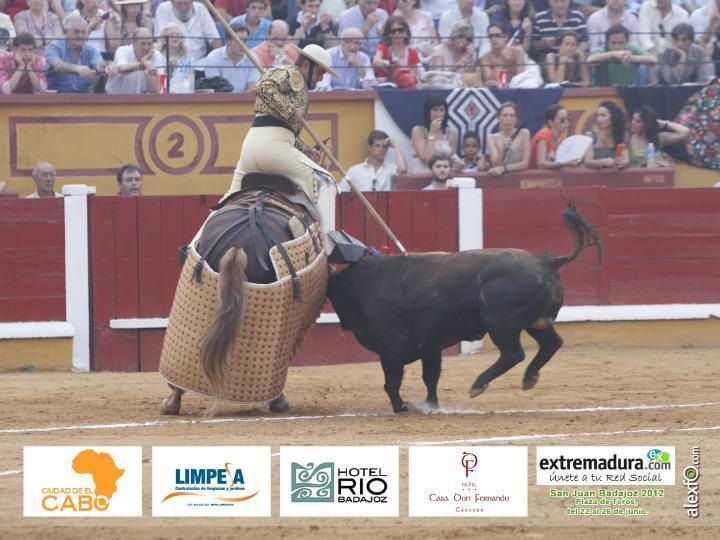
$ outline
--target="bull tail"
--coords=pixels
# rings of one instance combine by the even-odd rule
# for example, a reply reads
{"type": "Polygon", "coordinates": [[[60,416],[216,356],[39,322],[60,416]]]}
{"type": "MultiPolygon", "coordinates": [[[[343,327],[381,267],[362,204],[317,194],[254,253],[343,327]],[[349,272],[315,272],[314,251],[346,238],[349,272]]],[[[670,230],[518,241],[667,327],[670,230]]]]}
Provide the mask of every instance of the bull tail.
{"type": "Polygon", "coordinates": [[[220,395],[224,374],[226,359],[234,343],[236,334],[244,313],[245,303],[245,288],[247,257],[243,248],[232,247],[228,250],[221,259],[219,270],[219,285],[218,289],[220,305],[208,330],[201,340],[200,357],[204,371],[210,383],[212,394],[212,402],[204,415],[210,417],[215,415],[219,407],[220,395]]]}
{"type": "Polygon", "coordinates": [[[576,259],[583,251],[587,247],[594,246],[596,250],[596,264],[595,273],[599,270],[602,259],[602,244],[599,234],[593,225],[588,222],[576,208],[575,200],[571,199],[564,210],[562,216],[566,227],[576,235],[576,241],[572,252],[568,255],[555,257],[552,263],[553,268],[558,268],[576,259]]]}

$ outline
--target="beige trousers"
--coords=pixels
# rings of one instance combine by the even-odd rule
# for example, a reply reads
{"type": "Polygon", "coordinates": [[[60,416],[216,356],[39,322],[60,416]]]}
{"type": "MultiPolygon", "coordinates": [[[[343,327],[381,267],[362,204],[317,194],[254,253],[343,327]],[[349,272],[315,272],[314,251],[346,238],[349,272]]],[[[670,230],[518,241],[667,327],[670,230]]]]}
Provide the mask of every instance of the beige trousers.
{"type": "Polygon", "coordinates": [[[234,173],[233,180],[227,195],[240,190],[242,179],[246,173],[254,171],[275,172],[286,176],[300,186],[307,194],[311,201],[317,202],[317,192],[313,173],[313,169],[324,170],[304,154],[294,147],[295,135],[287,129],[279,127],[270,126],[266,127],[251,127],[243,143],[240,157],[234,173]]]}

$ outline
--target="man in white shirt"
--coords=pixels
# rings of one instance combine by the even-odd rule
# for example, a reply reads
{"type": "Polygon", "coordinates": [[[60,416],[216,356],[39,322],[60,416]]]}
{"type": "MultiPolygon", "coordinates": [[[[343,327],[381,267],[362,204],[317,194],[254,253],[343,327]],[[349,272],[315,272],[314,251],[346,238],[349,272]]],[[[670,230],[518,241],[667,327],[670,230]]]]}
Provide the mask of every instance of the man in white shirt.
{"type": "Polygon", "coordinates": [[[32,174],[33,180],[36,185],[37,190],[25,198],[44,198],[61,197],[62,195],[54,191],[56,179],[56,172],[54,167],[51,163],[44,161],[38,161],[35,166],[32,174]]]}
{"type": "Polygon", "coordinates": [[[428,163],[430,169],[432,182],[422,189],[425,191],[447,189],[447,182],[452,176],[451,158],[446,154],[435,153],[430,159],[428,163]]]}
{"type": "Polygon", "coordinates": [[[692,25],[699,43],[708,43],[715,40],[715,34],[720,27],[720,0],[708,0],[704,6],[696,10],[691,14],[690,19],[692,25]]]}
{"type": "MultiPolygon", "coordinates": [[[[259,71],[254,67],[253,63],[234,40],[230,40],[226,46],[213,50],[205,59],[205,74],[206,78],[221,77],[232,83],[234,93],[252,91],[260,77],[259,71]]],[[[243,43],[247,43],[249,34],[247,28],[238,23],[233,23],[231,27],[243,43]]]]}
{"type": "Polygon", "coordinates": [[[206,56],[207,45],[214,49],[221,46],[220,36],[216,26],[206,7],[202,3],[189,0],[170,0],[160,4],[157,9],[154,21],[154,35],[160,35],[161,30],[169,23],[173,22],[179,26],[185,34],[188,53],[196,62],[206,56]]]}
{"type": "Polygon", "coordinates": [[[486,13],[481,9],[475,6],[474,0],[457,0],[457,5],[445,12],[441,15],[438,27],[438,33],[441,39],[449,39],[453,27],[459,22],[465,20],[473,26],[475,38],[475,45],[478,58],[490,50],[490,44],[487,35],[487,31],[489,19],[486,13]]]}
{"type": "Polygon", "coordinates": [[[672,44],[671,39],[671,32],[677,24],[690,22],[688,14],[683,8],[676,5],[670,0],[647,0],[642,6],[639,13],[639,23],[640,43],[641,47],[651,54],[657,55],[672,44]]]}
{"type": "Polygon", "coordinates": [[[615,24],[621,24],[629,31],[629,43],[639,44],[638,27],[638,19],[626,7],[626,0],[606,0],[606,6],[589,16],[587,20],[587,27],[589,50],[595,49],[605,45],[605,34],[610,27],[615,24]]]}
{"type": "Polygon", "coordinates": [[[161,53],[154,48],[151,31],[140,26],[134,30],[132,44],[119,47],[115,53],[115,57],[111,73],[106,85],[106,93],[111,94],[125,94],[158,93],[158,76],[157,65],[163,61],[161,53]]]}
{"type": "Polygon", "coordinates": [[[339,185],[340,191],[352,191],[347,179],[350,179],[360,191],[392,191],[394,184],[394,180],[396,176],[405,172],[407,167],[402,152],[394,146],[393,142],[385,132],[378,130],[374,130],[369,133],[367,150],[368,156],[365,161],[349,168],[346,176],[339,185]],[[394,148],[396,161],[390,161],[386,159],[389,148],[394,148]]]}

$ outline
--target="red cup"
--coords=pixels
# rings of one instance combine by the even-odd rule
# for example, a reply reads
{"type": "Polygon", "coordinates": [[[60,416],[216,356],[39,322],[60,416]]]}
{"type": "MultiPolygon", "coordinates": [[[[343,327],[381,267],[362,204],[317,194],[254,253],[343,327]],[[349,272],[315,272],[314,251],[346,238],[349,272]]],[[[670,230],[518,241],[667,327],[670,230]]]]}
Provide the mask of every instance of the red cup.
{"type": "Polygon", "coordinates": [[[503,68],[498,68],[497,70],[498,86],[502,87],[506,87],[507,85],[507,73],[508,75],[507,69],[503,68]]]}
{"type": "Polygon", "coordinates": [[[159,77],[159,94],[163,94],[167,93],[167,74],[160,74],[159,77]]]}

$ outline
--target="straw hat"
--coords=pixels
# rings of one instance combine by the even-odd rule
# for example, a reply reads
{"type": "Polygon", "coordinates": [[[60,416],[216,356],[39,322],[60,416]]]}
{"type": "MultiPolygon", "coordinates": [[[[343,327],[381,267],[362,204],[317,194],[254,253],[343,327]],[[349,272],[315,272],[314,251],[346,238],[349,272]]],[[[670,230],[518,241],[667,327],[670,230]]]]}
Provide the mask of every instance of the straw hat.
{"type": "Polygon", "coordinates": [[[293,44],[289,44],[293,49],[300,54],[306,57],[332,76],[337,78],[337,74],[331,67],[331,59],[329,53],[323,48],[316,44],[310,44],[301,49],[301,48],[293,44]]]}

